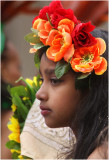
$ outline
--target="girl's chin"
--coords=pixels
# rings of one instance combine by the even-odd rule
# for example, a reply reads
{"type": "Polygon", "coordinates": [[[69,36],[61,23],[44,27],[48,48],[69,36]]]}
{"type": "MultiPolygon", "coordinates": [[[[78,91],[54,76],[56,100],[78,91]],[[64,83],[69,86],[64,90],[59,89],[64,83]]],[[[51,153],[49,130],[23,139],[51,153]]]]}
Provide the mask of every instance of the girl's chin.
{"type": "Polygon", "coordinates": [[[45,124],[50,128],[55,128],[68,127],[67,125],[60,124],[55,122],[47,121],[45,118],[45,124]]]}
{"type": "Polygon", "coordinates": [[[62,127],[55,124],[47,123],[45,122],[46,125],[50,128],[57,128],[62,127]]]}

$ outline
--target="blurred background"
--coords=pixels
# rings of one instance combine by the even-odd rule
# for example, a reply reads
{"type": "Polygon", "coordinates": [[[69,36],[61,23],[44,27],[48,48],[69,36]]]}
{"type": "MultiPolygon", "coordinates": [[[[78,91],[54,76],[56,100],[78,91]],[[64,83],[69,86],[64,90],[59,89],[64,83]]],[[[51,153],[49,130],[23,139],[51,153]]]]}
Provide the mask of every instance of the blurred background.
{"type": "MultiPolygon", "coordinates": [[[[30,32],[31,32],[30,28],[32,27],[32,21],[34,17],[38,15],[40,9],[45,6],[49,5],[50,1],[2,1],[1,4],[1,20],[4,24],[4,30],[6,34],[8,39],[13,43],[17,50],[18,50],[22,68],[21,67],[22,72],[22,76],[25,78],[32,78],[36,73],[36,69],[34,65],[34,61],[33,59],[34,55],[30,54],[29,53],[30,45],[24,40],[24,36],[30,32]]],[[[76,17],[80,20],[84,22],[91,20],[94,25],[103,29],[108,30],[108,1],[104,1],[99,0],[101,1],[62,1],[62,3],[63,7],[67,9],[70,8],[74,10],[74,13],[76,17]]]]}

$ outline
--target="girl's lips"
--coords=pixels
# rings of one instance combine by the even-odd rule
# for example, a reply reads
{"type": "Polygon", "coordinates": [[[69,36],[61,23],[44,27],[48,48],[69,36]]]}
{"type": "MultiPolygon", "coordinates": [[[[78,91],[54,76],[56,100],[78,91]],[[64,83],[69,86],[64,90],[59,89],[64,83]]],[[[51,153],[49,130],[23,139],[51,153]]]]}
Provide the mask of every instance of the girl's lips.
{"type": "Polygon", "coordinates": [[[43,115],[44,116],[48,115],[51,111],[52,110],[44,106],[40,106],[42,116],[43,115]]]}

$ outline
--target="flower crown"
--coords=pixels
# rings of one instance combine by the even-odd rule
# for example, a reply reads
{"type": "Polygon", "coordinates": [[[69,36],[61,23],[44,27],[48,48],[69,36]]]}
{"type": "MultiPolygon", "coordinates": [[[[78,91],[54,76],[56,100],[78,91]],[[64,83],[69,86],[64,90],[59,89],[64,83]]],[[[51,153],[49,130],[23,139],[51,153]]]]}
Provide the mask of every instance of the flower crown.
{"type": "Polygon", "coordinates": [[[57,78],[59,78],[65,73],[69,70],[69,66],[71,66],[74,71],[77,72],[81,73],[82,75],[86,77],[94,70],[95,74],[98,75],[102,75],[107,69],[107,62],[105,58],[101,57],[101,55],[105,52],[106,48],[106,44],[104,40],[101,38],[94,38],[90,32],[94,30],[95,28],[96,27],[91,24],[91,22],[85,23],[81,23],[74,15],[73,11],[70,9],[64,9],[60,1],[54,1],[49,4],[50,5],[44,7],[40,10],[39,15],[33,19],[31,31],[33,32],[25,36],[25,40],[29,42],[30,44],[34,46],[34,47],[30,49],[30,53],[35,53],[36,59],[35,61],[37,62],[37,57],[39,49],[43,48],[44,46],[48,46],[48,48],[46,52],[46,56],[51,60],[57,63],[55,71],[57,78]],[[63,60],[68,63],[62,63],[63,60]]]}

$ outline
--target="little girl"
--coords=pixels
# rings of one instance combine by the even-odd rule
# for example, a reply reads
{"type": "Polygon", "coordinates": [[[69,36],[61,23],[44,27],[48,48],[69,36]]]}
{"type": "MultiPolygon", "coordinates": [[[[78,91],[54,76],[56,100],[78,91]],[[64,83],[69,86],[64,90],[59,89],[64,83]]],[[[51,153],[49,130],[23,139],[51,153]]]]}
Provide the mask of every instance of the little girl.
{"type": "Polygon", "coordinates": [[[39,15],[33,20],[33,24],[32,29],[33,33],[29,34],[24,38],[35,47],[30,49],[30,53],[35,53],[35,62],[38,67],[40,61],[40,65],[39,72],[41,77],[42,83],[41,87],[36,94],[36,98],[40,100],[40,107],[41,113],[45,120],[46,125],[51,128],[65,127],[70,126],[76,137],[76,143],[75,145],[68,154],[66,152],[66,158],[81,159],[87,159],[93,152],[97,148],[96,140],[101,131],[108,125],[108,98],[107,100],[108,90],[107,60],[107,32],[100,30],[94,30],[95,27],[90,23],[92,22],[84,23],[80,22],[74,15],[71,9],[65,10],[59,1],[53,1],[47,6],[40,10],[39,15]]]}

